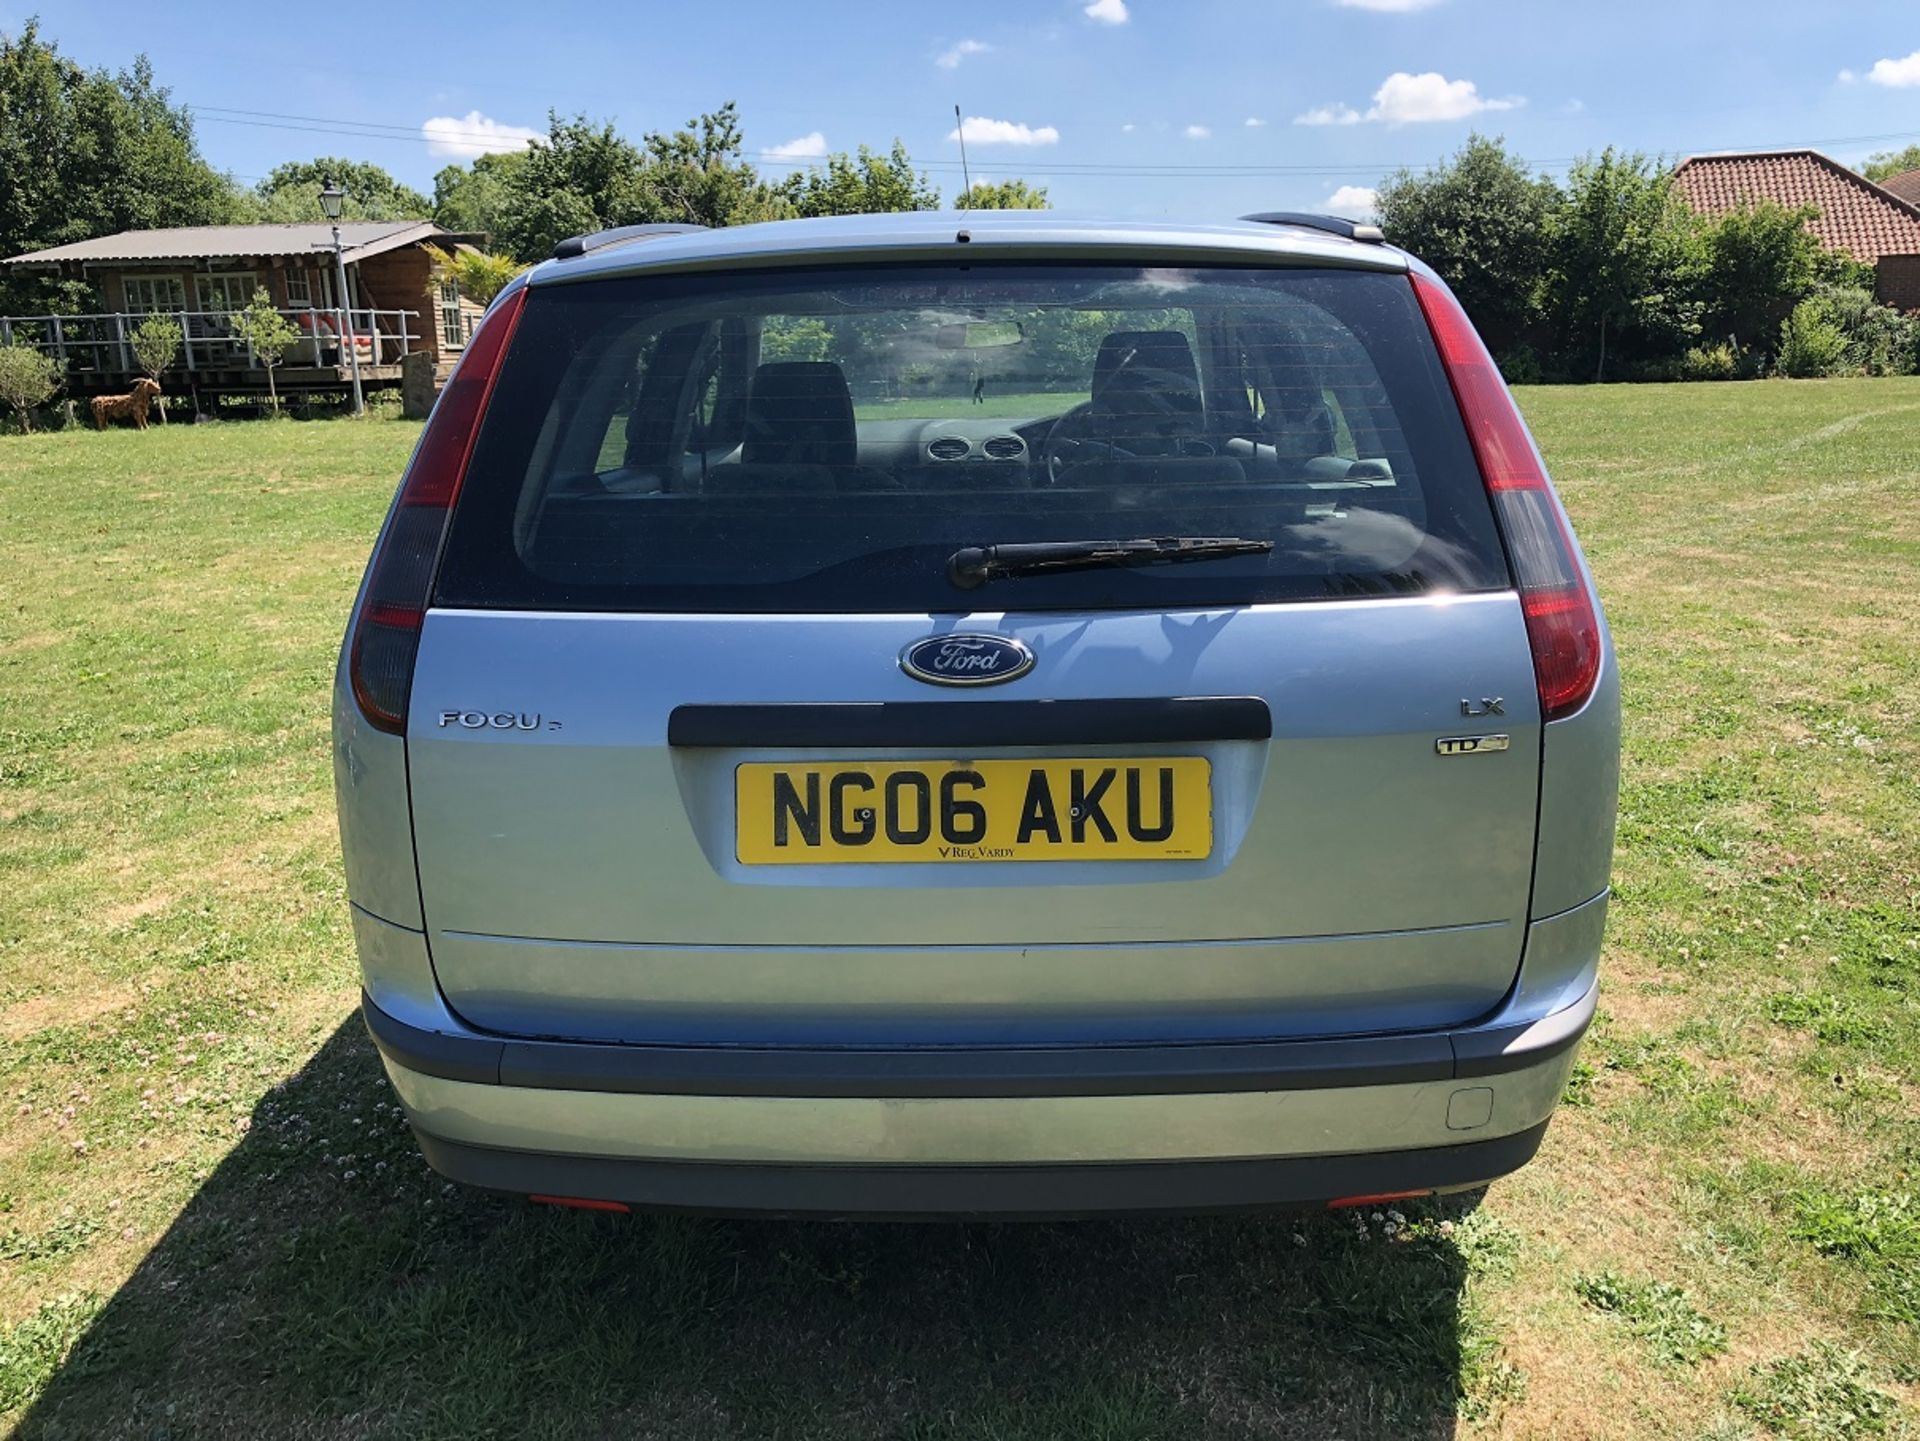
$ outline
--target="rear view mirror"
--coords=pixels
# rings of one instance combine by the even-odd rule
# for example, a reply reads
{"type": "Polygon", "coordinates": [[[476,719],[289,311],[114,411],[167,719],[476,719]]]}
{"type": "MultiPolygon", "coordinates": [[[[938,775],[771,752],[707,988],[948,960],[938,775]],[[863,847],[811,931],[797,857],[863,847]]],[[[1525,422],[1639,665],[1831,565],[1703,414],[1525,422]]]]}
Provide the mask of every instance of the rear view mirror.
{"type": "Polygon", "coordinates": [[[969,321],[939,326],[933,334],[937,348],[955,350],[971,350],[1001,348],[1021,344],[1024,339],[1024,333],[1018,321],[969,321]]]}

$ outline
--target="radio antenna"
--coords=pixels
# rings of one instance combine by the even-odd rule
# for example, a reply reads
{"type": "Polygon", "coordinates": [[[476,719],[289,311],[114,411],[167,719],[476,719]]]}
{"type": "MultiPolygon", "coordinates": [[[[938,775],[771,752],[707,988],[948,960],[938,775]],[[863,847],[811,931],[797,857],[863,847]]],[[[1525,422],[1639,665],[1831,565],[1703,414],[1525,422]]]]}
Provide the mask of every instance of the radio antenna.
{"type": "Polygon", "coordinates": [[[971,190],[970,173],[968,169],[964,132],[964,121],[961,115],[961,108],[956,102],[954,109],[956,120],[956,132],[960,145],[960,152],[963,171],[963,192],[960,203],[957,208],[963,210],[967,209],[967,200],[971,190]]]}

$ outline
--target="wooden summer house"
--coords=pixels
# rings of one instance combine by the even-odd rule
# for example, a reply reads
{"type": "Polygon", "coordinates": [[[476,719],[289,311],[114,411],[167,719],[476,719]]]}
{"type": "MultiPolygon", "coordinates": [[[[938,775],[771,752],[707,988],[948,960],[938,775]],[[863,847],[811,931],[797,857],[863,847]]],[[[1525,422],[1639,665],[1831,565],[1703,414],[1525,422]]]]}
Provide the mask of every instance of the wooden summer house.
{"type": "Polygon", "coordinates": [[[66,371],[66,393],[77,396],[124,391],[140,373],[128,336],[146,316],[160,312],[178,319],[184,334],[181,356],[161,382],[169,393],[191,392],[201,399],[266,391],[266,372],[233,331],[230,319],[261,287],[301,333],[273,377],[281,393],[343,389],[357,357],[363,387],[397,386],[404,355],[425,351],[443,376],[463,347],[483,309],[434,273],[429,247],[450,251],[481,239],[448,231],[428,221],[342,222],[339,226],[347,288],[340,292],[331,228],[325,223],[199,227],[130,231],[10,257],[0,264],[81,279],[91,286],[100,309],[83,314],[0,316],[0,343],[29,342],[57,357],[66,371]]]}

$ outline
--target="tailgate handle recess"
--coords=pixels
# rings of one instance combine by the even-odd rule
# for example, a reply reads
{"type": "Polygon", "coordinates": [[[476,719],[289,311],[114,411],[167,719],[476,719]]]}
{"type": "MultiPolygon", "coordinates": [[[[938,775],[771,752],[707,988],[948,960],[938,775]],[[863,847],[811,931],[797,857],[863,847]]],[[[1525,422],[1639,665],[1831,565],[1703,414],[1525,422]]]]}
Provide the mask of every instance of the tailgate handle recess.
{"type": "Polygon", "coordinates": [[[668,742],[675,747],[840,747],[1088,745],[1264,740],[1272,738],[1272,715],[1264,698],[1239,696],[997,701],[970,700],[860,703],[683,705],[670,712],[668,742]]]}

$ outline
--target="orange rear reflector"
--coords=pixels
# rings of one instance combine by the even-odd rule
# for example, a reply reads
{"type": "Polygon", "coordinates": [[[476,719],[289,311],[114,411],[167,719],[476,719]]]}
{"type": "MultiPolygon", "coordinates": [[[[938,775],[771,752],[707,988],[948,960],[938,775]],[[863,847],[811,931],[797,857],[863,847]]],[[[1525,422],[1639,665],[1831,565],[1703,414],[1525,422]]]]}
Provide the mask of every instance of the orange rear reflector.
{"type": "Polygon", "coordinates": [[[1346,1209],[1423,1197],[1433,1194],[1431,1188],[1349,1196],[1326,1202],[1327,1209],[1346,1209]]]}
{"type": "Polygon", "coordinates": [[[611,1200],[543,1195],[530,1195],[529,1200],[536,1203],[575,1209],[624,1213],[628,1213],[632,1210],[628,1204],[611,1200]]]}

